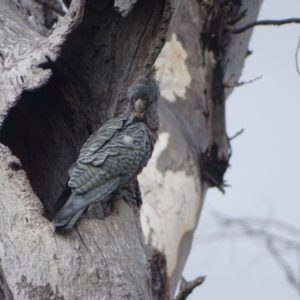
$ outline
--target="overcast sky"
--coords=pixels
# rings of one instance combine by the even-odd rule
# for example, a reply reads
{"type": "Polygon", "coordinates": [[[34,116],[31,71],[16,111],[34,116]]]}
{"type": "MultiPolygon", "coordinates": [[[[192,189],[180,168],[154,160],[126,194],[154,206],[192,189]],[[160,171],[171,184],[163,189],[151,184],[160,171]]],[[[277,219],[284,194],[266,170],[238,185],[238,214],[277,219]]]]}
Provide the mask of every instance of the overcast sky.
{"type": "MultiPolygon", "coordinates": [[[[184,272],[186,279],[191,280],[200,275],[208,275],[205,283],[194,291],[188,300],[295,300],[300,297],[288,283],[283,272],[260,243],[249,239],[220,239],[210,243],[203,237],[216,228],[210,213],[215,210],[237,217],[259,217],[272,218],[286,221],[300,228],[300,110],[300,77],[295,68],[295,54],[300,34],[300,24],[294,25],[256,27],[253,33],[249,48],[254,53],[246,59],[241,80],[246,81],[262,75],[262,80],[236,88],[227,101],[227,130],[230,137],[243,128],[244,133],[232,141],[233,155],[230,162],[232,167],[226,172],[226,179],[232,187],[227,189],[224,197],[216,188],[208,191],[200,222],[194,237],[193,247],[184,272]]],[[[264,0],[258,20],[300,17],[300,0],[264,0]]]]}

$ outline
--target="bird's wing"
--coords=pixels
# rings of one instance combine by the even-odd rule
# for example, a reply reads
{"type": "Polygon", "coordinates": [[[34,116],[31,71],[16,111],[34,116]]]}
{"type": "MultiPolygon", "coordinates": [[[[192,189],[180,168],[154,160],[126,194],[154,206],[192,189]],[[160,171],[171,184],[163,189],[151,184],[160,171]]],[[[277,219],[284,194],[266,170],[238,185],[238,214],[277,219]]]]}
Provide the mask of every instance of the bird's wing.
{"type": "Polygon", "coordinates": [[[80,152],[80,156],[82,160],[83,159],[86,158],[87,160],[92,157],[93,152],[94,153],[103,146],[106,142],[111,140],[114,135],[122,128],[123,128],[126,123],[132,121],[127,117],[119,117],[109,120],[105,123],[87,139],[80,152]]]}
{"type": "MultiPolygon", "coordinates": [[[[145,158],[150,157],[151,150],[149,133],[143,123],[132,123],[118,130],[116,129],[114,134],[99,148],[94,147],[94,151],[89,151],[89,155],[87,155],[88,151],[81,151],[80,155],[76,163],[71,166],[69,174],[70,178],[68,185],[72,191],[72,195],[64,206],[55,218],[57,225],[61,220],[65,220],[80,210],[86,207],[92,203],[103,199],[114,191],[120,186],[129,181],[138,171],[141,166],[141,162],[145,162],[145,158]]],[[[94,135],[93,139],[97,144],[97,136],[94,135]]],[[[93,147],[93,144],[89,138],[90,147],[93,147]]]]}

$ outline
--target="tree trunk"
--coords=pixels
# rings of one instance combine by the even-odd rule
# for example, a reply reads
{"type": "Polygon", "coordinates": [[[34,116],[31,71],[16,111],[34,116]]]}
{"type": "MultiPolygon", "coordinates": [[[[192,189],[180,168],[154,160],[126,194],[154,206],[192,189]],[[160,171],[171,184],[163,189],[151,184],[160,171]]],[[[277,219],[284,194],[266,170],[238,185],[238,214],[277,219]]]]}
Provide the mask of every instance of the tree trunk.
{"type": "Polygon", "coordinates": [[[161,130],[154,154],[146,169],[140,177],[144,203],[142,209],[142,226],[147,242],[167,256],[167,271],[170,278],[170,292],[173,297],[191,247],[193,238],[208,187],[215,186],[222,191],[224,183],[223,176],[227,168],[231,152],[225,124],[225,101],[237,82],[241,73],[252,31],[251,30],[239,35],[232,35],[226,29],[227,24],[234,25],[247,9],[246,15],[237,23],[239,27],[256,20],[262,0],[245,1],[241,6],[240,1],[209,1],[190,0],[181,2],[172,20],[166,43],[156,62],[162,97],[159,104],[161,130]]]}
{"type": "Polygon", "coordinates": [[[2,185],[0,193],[1,218],[0,223],[0,299],[153,299],[168,299],[168,276],[170,280],[170,291],[173,296],[192,242],[193,231],[197,223],[207,188],[214,185],[223,190],[223,177],[230,155],[230,147],[225,128],[225,99],[230,91],[225,86],[234,86],[239,76],[246,53],[251,31],[233,36],[225,29],[228,23],[233,23],[243,9],[248,8],[247,15],[237,24],[242,25],[256,19],[261,0],[253,0],[241,8],[240,1],[230,0],[201,1],[159,0],[104,0],[73,0],[66,14],[62,17],[63,8],[57,1],[56,8],[48,8],[54,1],[37,1],[48,4],[38,8],[49,13],[42,21],[36,16],[36,1],[23,0],[25,9],[18,0],[0,0],[0,181],[2,185]],[[151,268],[147,263],[139,209],[131,207],[122,200],[118,200],[109,216],[102,220],[97,219],[81,220],[75,229],[63,234],[55,233],[48,218],[54,203],[67,179],[67,170],[76,159],[81,147],[89,135],[105,121],[123,110],[127,88],[137,76],[150,71],[156,61],[162,96],[160,102],[161,133],[153,157],[140,178],[143,195],[142,221],[148,247],[147,257],[151,268]],[[158,252],[166,256],[167,272],[163,262],[157,269],[165,275],[155,279],[154,262],[158,252]],[[50,26],[58,20],[55,29],[50,26]],[[154,287],[156,280],[162,282],[154,287]]]}

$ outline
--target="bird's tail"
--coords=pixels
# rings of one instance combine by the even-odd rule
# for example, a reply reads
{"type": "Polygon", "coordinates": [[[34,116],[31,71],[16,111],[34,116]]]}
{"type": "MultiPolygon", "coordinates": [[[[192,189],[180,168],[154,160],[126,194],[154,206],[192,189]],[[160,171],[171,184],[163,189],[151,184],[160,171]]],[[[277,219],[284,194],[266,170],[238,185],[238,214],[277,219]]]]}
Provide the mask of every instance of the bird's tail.
{"type": "Polygon", "coordinates": [[[69,207],[73,200],[75,196],[75,195],[68,186],[67,184],[66,186],[62,192],[55,205],[53,209],[53,223],[57,230],[58,229],[64,231],[71,229],[73,227],[80,216],[83,213],[84,209],[79,210],[79,211],[72,215],[69,212],[67,217],[65,207],[69,207]]]}
{"type": "Polygon", "coordinates": [[[65,186],[57,200],[53,208],[52,213],[52,218],[53,220],[66,203],[70,197],[72,193],[71,189],[68,185],[68,180],[65,186]]]}
{"type": "Polygon", "coordinates": [[[67,186],[62,192],[53,210],[54,214],[53,223],[55,227],[61,230],[67,230],[72,228],[87,206],[95,202],[103,199],[109,195],[118,187],[120,179],[119,177],[116,177],[99,187],[95,188],[90,191],[83,194],[76,194],[67,186]]]}
{"type": "Polygon", "coordinates": [[[53,220],[53,224],[55,225],[56,229],[60,230],[61,231],[66,231],[72,229],[79,218],[82,214],[84,212],[85,208],[83,209],[82,209],[68,219],[62,220],[60,221],[56,219],[53,220]]]}

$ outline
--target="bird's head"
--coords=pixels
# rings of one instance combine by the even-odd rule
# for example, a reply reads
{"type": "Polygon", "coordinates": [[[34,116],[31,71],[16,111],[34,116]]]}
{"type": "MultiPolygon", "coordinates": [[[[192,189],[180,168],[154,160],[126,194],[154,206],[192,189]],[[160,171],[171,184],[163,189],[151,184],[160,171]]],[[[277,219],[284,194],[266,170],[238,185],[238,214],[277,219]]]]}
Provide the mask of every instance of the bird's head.
{"type": "Polygon", "coordinates": [[[159,127],[158,112],[158,99],[160,95],[159,88],[157,83],[152,74],[148,77],[142,76],[136,79],[133,83],[128,89],[127,95],[132,105],[133,109],[133,113],[136,120],[143,121],[146,123],[149,128],[156,131],[159,127]]]}

